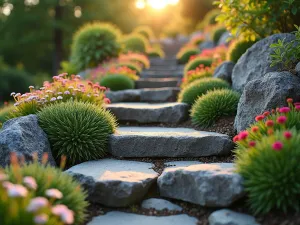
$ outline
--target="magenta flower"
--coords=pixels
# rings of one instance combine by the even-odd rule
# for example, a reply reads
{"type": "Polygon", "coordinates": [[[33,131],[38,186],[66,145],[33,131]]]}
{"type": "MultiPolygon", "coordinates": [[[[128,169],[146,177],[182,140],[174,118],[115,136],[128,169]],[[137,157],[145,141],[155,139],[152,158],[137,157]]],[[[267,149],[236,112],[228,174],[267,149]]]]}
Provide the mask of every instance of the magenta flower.
{"type": "Polygon", "coordinates": [[[256,120],[257,122],[262,120],[266,117],[264,115],[260,115],[256,116],[255,120],[256,120]]]}
{"type": "Polygon", "coordinates": [[[291,139],[292,137],[292,133],[289,131],[285,131],[284,133],[284,137],[287,139],[291,139]]]}
{"type": "Polygon", "coordinates": [[[49,203],[47,199],[43,197],[38,197],[31,199],[31,200],[27,208],[27,211],[30,212],[35,212],[42,208],[47,207],[49,203]]]}
{"type": "Polygon", "coordinates": [[[63,196],[62,192],[61,192],[57,189],[50,189],[46,190],[46,196],[51,197],[49,198],[61,199],[63,196]]]}
{"type": "Polygon", "coordinates": [[[277,123],[280,124],[285,124],[286,120],[287,122],[287,117],[285,116],[279,116],[277,119],[277,123]]]}
{"type": "Polygon", "coordinates": [[[279,141],[276,141],[272,146],[273,150],[277,151],[281,151],[283,147],[283,143],[279,141]]]}
{"type": "Polygon", "coordinates": [[[300,105],[295,105],[295,109],[298,111],[300,111],[300,105]]]}
{"type": "Polygon", "coordinates": [[[23,180],[24,184],[29,188],[33,190],[36,190],[37,189],[37,185],[36,180],[32,177],[26,176],[28,177],[24,177],[23,180]]]}
{"type": "Polygon", "coordinates": [[[47,223],[49,218],[47,214],[41,214],[34,217],[34,222],[37,224],[45,224],[47,223]]]}
{"type": "Polygon", "coordinates": [[[250,147],[255,147],[256,146],[256,142],[254,141],[250,141],[249,144],[250,147]]]}
{"type": "Polygon", "coordinates": [[[239,139],[242,140],[246,139],[248,136],[248,131],[243,131],[239,133],[239,139]]]}
{"type": "Polygon", "coordinates": [[[282,113],[286,113],[290,112],[290,108],[288,107],[283,107],[279,109],[279,112],[282,113]]]}
{"type": "Polygon", "coordinates": [[[274,121],[272,120],[267,120],[269,121],[265,121],[267,122],[265,123],[267,127],[273,127],[274,125],[274,121]]]}

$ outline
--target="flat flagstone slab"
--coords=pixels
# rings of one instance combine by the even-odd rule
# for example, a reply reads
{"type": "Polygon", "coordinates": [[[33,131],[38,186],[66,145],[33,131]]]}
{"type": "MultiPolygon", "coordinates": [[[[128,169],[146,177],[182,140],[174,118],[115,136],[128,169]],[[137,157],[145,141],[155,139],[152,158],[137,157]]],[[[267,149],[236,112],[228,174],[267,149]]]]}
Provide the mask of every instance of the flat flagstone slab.
{"type": "Polygon", "coordinates": [[[172,87],[178,87],[179,81],[181,81],[177,78],[142,78],[138,80],[137,80],[135,84],[136,84],[136,89],[149,88],[155,88],[172,87]]]}
{"type": "Polygon", "coordinates": [[[159,102],[176,102],[178,94],[179,94],[180,88],[175,87],[167,88],[162,88],[140,89],[131,89],[120,91],[112,91],[106,92],[106,97],[110,99],[112,103],[127,102],[159,102]]]}
{"type": "Polygon", "coordinates": [[[183,70],[177,70],[175,71],[145,71],[141,72],[141,79],[144,79],[149,78],[147,79],[154,78],[175,78],[180,79],[182,78],[184,73],[183,70]]]}
{"type": "Polygon", "coordinates": [[[225,209],[220,210],[216,211],[209,216],[209,225],[259,225],[259,223],[257,223],[254,217],[249,215],[235,212],[231,210],[225,209]]]}
{"type": "Polygon", "coordinates": [[[154,104],[144,103],[134,103],[115,103],[108,105],[107,109],[109,109],[116,117],[120,121],[128,121],[142,123],[179,123],[187,120],[189,113],[189,105],[182,103],[158,103],[154,104]]]}
{"type": "Polygon", "coordinates": [[[218,155],[225,155],[230,153],[234,146],[234,145],[230,138],[226,135],[210,132],[203,132],[185,128],[172,128],[150,127],[120,127],[115,134],[110,136],[109,147],[109,151],[114,156],[125,157],[196,157],[218,155]]]}
{"type": "Polygon", "coordinates": [[[196,218],[183,214],[182,215],[164,216],[159,217],[155,216],[148,216],[121,212],[115,211],[106,214],[102,216],[95,217],[92,221],[87,224],[90,225],[197,225],[198,220],[196,218]]]}
{"type": "Polygon", "coordinates": [[[70,168],[66,172],[74,176],[82,185],[87,190],[89,197],[89,201],[102,204],[111,207],[125,207],[138,202],[142,200],[147,193],[152,184],[154,184],[158,176],[158,175],[152,168],[154,164],[141,162],[123,160],[107,159],[86,162],[70,168]]]}
{"type": "Polygon", "coordinates": [[[165,162],[164,164],[167,168],[171,168],[186,167],[193,165],[203,164],[201,162],[197,161],[173,161],[171,162],[165,162]]]}
{"type": "Polygon", "coordinates": [[[176,168],[166,168],[158,179],[158,185],[161,196],[181,200],[208,207],[225,207],[229,206],[236,201],[244,197],[245,193],[243,185],[243,178],[238,174],[234,172],[234,163],[213,163],[211,164],[202,164],[176,168]]]}
{"type": "Polygon", "coordinates": [[[177,205],[172,203],[172,202],[162,199],[154,198],[149,198],[151,199],[144,200],[141,205],[142,208],[147,209],[154,209],[158,211],[164,210],[166,209],[170,211],[181,211],[183,210],[182,207],[181,207],[177,205]]]}

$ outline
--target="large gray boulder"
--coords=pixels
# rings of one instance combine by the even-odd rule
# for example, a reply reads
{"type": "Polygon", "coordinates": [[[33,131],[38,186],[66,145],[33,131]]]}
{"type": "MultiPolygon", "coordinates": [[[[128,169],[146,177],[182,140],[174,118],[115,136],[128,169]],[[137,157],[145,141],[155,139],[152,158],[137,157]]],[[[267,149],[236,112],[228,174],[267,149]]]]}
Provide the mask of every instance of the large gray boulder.
{"type": "Polygon", "coordinates": [[[277,107],[281,107],[286,105],[286,98],[293,98],[298,101],[300,94],[300,78],[288,72],[272,72],[267,74],[261,78],[249,82],[246,86],[241,97],[238,105],[237,114],[235,120],[235,129],[239,132],[249,127],[249,125],[255,122],[255,117],[260,114],[268,110],[274,109],[277,107]]]}
{"type": "Polygon", "coordinates": [[[235,63],[230,61],[226,61],[221,64],[221,65],[216,68],[213,76],[216,78],[219,78],[224,80],[230,83],[231,85],[232,81],[232,72],[235,65],[235,63]]]}
{"type": "Polygon", "coordinates": [[[146,195],[152,184],[154,184],[158,176],[152,169],[153,165],[149,163],[122,160],[106,159],[86,162],[75,166],[65,171],[77,179],[88,193],[88,197],[89,201],[111,207],[125,207],[138,202],[142,200],[145,195],[146,195]]]}
{"type": "Polygon", "coordinates": [[[296,66],[295,70],[296,70],[297,75],[300,76],[300,61],[296,66]]]}
{"type": "Polygon", "coordinates": [[[234,165],[231,163],[223,163],[219,164],[215,163],[213,164],[201,164],[178,168],[167,168],[158,179],[158,185],[161,196],[185,201],[209,207],[226,207],[230,205],[241,198],[245,195],[242,176],[234,172],[234,165]]]}
{"type": "Polygon", "coordinates": [[[254,217],[249,215],[235,212],[231,210],[225,209],[220,210],[216,211],[209,216],[209,225],[259,225],[256,221],[254,217]]]}
{"type": "Polygon", "coordinates": [[[292,34],[275,34],[259,41],[247,50],[238,61],[233,70],[232,77],[232,85],[233,89],[237,91],[242,92],[247,83],[252,80],[262,78],[266,74],[270,72],[278,71],[279,67],[278,66],[270,67],[271,63],[271,59],[270,54],[274,51],[270,48],[270,44],[277,43],[279,39],[285,39],[285,41],[291,41],[296,37],[292,34]]]}
{"type": "Polygon", "coordinates": [[[47,153],[49,159],[48,163],[54,166],[56,165],[55,161],[52,155],[49,142],[45,133],[38,125],[38,119],[36,115],[30,115],[13,119],[12,119],[4,123],[1,131],[0,129],[0,167],[7,167],[10,163],[10,159],[11,153],[15,153],[19,157],[24,157],[25,162],[29,162],[33,160],[33,155],[37,154],[39,160],[41,160],[44,153],[47,153]]]}

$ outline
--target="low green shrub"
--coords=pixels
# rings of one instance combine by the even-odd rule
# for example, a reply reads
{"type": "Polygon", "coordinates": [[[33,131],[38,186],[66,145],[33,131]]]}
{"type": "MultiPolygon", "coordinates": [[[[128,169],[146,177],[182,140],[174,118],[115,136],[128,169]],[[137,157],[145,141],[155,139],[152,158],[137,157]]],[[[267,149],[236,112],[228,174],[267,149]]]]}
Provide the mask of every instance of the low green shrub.
{"type": "Polygon", "coordinates": [[[209,58],[197,57],[193,59],[192,59],[185,65],[184,70],[184,74],[185,74],[189,71],[194,70],[202,65],[204,65],[201,67],[210,67],[212,65],[213,61],[213,60],[209,58]]]}
{"type": "Polygon", "coordinates": [[[190,59],[190,57],[195,55],[200,54],[200,50],[196,47],[195,48],[191,48],[181,49],[176,56],[176,57],[178,61],[178,63],[183,64],[187,63],[190,59]]]}
{"type": "Polygon", "coordinates": [[[142,53],[146,53],[146,50],[149,45],[150,45],[148,40],[143,36],[139,34],[133,34],[126,36],[122,42],[124,50],[124,52],[131,52],[142,53]]]}
{"type": "Polygon", "coordinates": [[[56,168],[50,166],[42,165],[36,162],[20,166],[15,159],[11,166],[0,172],[0,225],[17,225],[22,224],[31,225],[44,224],[48,225],[81,224],[85,221],[86,208],[88,204],[85,200],[87,196],[86,194],[77,182],[69,175],[56,168]],[[57,207],[62,208],[60,213],[53,211],[57,207]]]}
{"type": "Polygon", "coordinates": [[[227,56],[227,60],[230,61],[237,63],[237,62],[242,55],[254,44],[257,42],[255,41],[250,41],[240,40],[232,43],[229,48],[227,56]]]}
{"type": "Polygon", "coordinates": [[[148,58],[149,57],[155,58],[154,57],[164,58],[165,54],[163,50],[160,48],[151,48],[151,49],[147,51],[148,58]]]}
{"type": "Polygon", "coordinates": [[[52,152],[56,160],[59,160],[63,155],[67,156],[67,161],[68,165],[74,165],[83,162],[102,158],[106,154],[109,136],[116,130],[116,121],[109,111],[93,104],[73,101],[69,101],[62,103],[54,104],[44,108],[38,113],[39,123],[41,127],[48,136],[52,152]]]}
{"type": "Polygon", "coordinates": [[[207,92],[211,90],[224,89],[230,89],[230,84],[225,81],[221,79],[215,78],[202,78],[204,79],[197,80],[193,82],[186,87],[182,90],[181,91],[179,95],[179,101],[182,102],[192,105],[198,97],[199,97],[207,93],[207,92]]]}
{"type": "Polygon", "coordinates": [[[1,82],[0,83],[0,102],[11,100],[11,95],[10,97],[11,92],[15,91],[20,92],[24,92],[28,90],[28,88],[32,83],[33,79],[31,75],[21,70],[19,70],[11,68],[0,69],[0,78],[1,82]]]}
{"type": "Polygon", "coordinates": [[[219,90],[209,91],[204,95],[198,98],[192,107],[191,114],[192,122],[196,125],[202,127],[208,127],[210,126],[219,119],[223,117],[236,115],[237,108],[240,96],[239,93],[232,90],[222,89],[224,90],[219,90]]]}
{"type": "Polygon", "coordinates": [[[131,70],[135,71],[137,75],[141,75],[140,74],[142,71],[142,67],[137,64],[138,63],[130,62],[121,62],[119,63],[115,66],[120,67],[126,67],[130,69],[131,70]]]}
{"type": "MultiPolygon", "coordinates": [[[[264,214],[274,210],[289,212],[292,210],[299,212],[300,208],[300,175],[299,177],[300,169],[300,144],[300,135],[298,131],[294,129],[288,130],[284,128],[282,130],[278,130],[271,134],[262,136],[258,142],[251,141],[246,149],[236,151],[236,159],[235,161],[237,172],[241,174],[244,179],[244,185],[248,195],[250,207],[255,214],[264,214]]],[[[248,134],[244,132],[242,136],[246,138],[248,134]]]]}
{"type": "Polygon", "coordinates": [[[206,78],[212,78],[213,76],[214,68],[212,67],[209,67],[205,68],[198,68],[195,70],[188,71],[184,76],[184,78],[182,80],[181,88],[185,88],[188,85],[198,80],[206,78]]]}
{"type": "Polygon", "coordinates": [[[3,123],[7,121],[9,117],[9,114],[14,110],[14,106],[12,105],[7,105],[9,106],[5,106],[1,108],[0,109],[0,130],[1,128],[3,123]]]}
{"type": "Polygon", "coordinates": [[[216,45],[217,44],[218,44],[219,41],[222,36],[227,30],[225,27],[219,27],[215,29],[212,34],[212,39],[216,45]]]}
{"type": "Polygon", "coordinates": [[[153,30],[148,26],[138,26],[138,27],[134,29],[133,33],[137,33],[140,34],[148,40],[149,40],[153,39],[155,35],[154,34],[153,30]]]}
{"type": "Polygon", "coordinates": [[[102,78],[100,82],[101,85],[106,87],[113,91],[117,91],[129,89],[134,89],[134,85],[135,85],[133,80],[126,76],[118,74],[111,74],[102,78]]]}
{"type": "Polygon", "coordinates": [[[83,70],[87,68],[92,68],[97,66],[97,65],[110,58],[117,57],[119,54],[121,47],[118,41],[120,35],[120,31],[112,25],[103,23],[91,23],[93,24],[88,24],[79,29],[74,36],[73,42],[71,50],[71,64],[76,66],[77,71],[83,70]]]}

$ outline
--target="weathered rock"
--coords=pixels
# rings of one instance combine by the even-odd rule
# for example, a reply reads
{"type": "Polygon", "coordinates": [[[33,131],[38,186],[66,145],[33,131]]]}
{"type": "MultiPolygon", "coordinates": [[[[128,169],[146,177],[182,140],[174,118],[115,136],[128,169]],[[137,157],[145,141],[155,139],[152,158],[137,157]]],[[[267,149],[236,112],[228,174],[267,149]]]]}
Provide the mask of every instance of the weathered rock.
{"type": "Polygon", "coordinates": [[[253,80],[248,83],[245,88],[239,102],[237,111],[237,115],[235,119],[235,129],[239,132],[249,127],[249,125],[255,122],[255,117],[260,114],[268,110],[274,109],[277,107],[281,107],[286,105],[286,98],[293,98],[298,101],[300,94],[300,78],[288,72],[272,72],[267,74],[260,79],[253,80]]]}
{"type": "Polygon", "coordinates": [[[238,213],[227,209],[224,209],[216,211],[209,216],[209,225],[259,225],[256,221],[254,217],[246,214],[238,213]]]}
{"type": "Polygon", "coordinates": [[[201,162],[197,161],[172,161],[170,162],[165,162],[164,164],[167,168],[171,168],[186,167],[193,165],[203,164],[201,162]]]}
{"type": "Polygon", "coordinates": [[[224,80],[230,83],[232,83],[232,79],[231,78],[233,69],[235,65],[235,63],[229,61],[225,61],[227,62],[224,62],[219,66],[216,68],[213,76],[217,78],[223,79],[224,80]]]}
{"type": "Polygon", "coordinates": [[[109,143],[109,151],[113,156],[124,157],[196,157],[218,155],[225,155],[230,153],[234,146],[230,138],[226,135],[209,132],[203,132],[185,128],[171,128],[149,127],[120,127],[115,134],[111,135],[109,143]]]}
{"type": "Polygon", "coordinates": [[[166,216],[149,216],[134,214],[115,211],[111,212],[109,212],[106,214],[102,216],[95,217],[92,221],[87,224],[90,225],[184,225],[197,225],[198,220],[195,218],[184,214],[180,215],[166,216]]]}
{"type": "Polygon", "coordinates": [[[138,202],[141,201],[148,191],[152,184],[154,184],[157,178],[157,173],[152,170],[153,165],[149,163],[145,163],[141,162],[120,160],[108,159],[104,159],[102,160],[86,162],[75,166],[67,170],[66,172],[74,176],[83,186],[88,191],[89,201],[112,207],[125,207],[138,202]]]}
{"type": "Polygon", "coordinates": [[[232,77],[232,81],[233,89],[242,92],[246,84],[252,80],[262,78],[266,73],[277,71],[279,67],[278,66],[270,67],[271,63],[271,58],[270,54],[274,51],[270,48],[270,44],[277,43],[279,39],[285,39],[285,41],[289,41],[294,40],[295,36],[291,34],[275,34],[259,41],[246,51],[238,61],[233,70],[232,77]]]}
{"type": "Polygon", "coordinates": [[[33,160],[33,154],[37,154],[40,161],[44,153],[48,153],[49,159],[48,164],[55,166],[56,164],[51,152],[50,145],[47,136],[43,130],[39,127],[38,123],[38,119],[36,115],[27,116],[16,118],[8,121],[3,124],[2,130],[0,130],[0,166],[5,167],[10,164],[10,159],[11,153],[16,153],[18,157],[24,157],[25,162],[29,162],[33,160]]]}
{"type": "Polygon", "coordinates": [[[202,42],[199,46],[200,50],[211,49],[215,47],[215,45],[213,41],[206,41],[202,42]]]}
{"type": "Polygon", "coordinates": [[[229,32],[228,31],[224,33],[223,33],[220,38],[218,42],[218,46],[223,45],[228,45],[229,41],[228,43],[228,38],[231,36],[229,32]]]}
{"type": "Polygon", "coordinates": [[[232,163],[225,163],[219,164],[207,164],[193,165],[188,167],[174,168],[167,168],[158,179],[158,184],[161,196],[185,201],[201,205],[201,206],[216,207],[227,207],[244,196],[243,180],[241,176],[234,172],[234,167],[232,163]]]}
{"type": "Polygon", "coordinates": [[[172,203],[172,202],[162,199],[152,198],[143,201],[141,206],[145,209],[154,209],[158,211],[160,211],[166,209],[170,211],[182,211],[182,207],[181,207],[177,205],[172,203]]]}
{"type": "Polygon", "coordinates": [[[112,92],[113,91],[106,92],[106,97],[110,99],[112,103],[127,102],[147,102],[151,103],[168,102],[176,102],[178,94],[179,94],[180,88],[174,87],[168,87],[166,88],[160,88],[138,89],[131,89],[122,91],[118,91],[112,92]]]}
{"type": "Polygon", "coordinates": [[[179,123],[187,120],[188,116],[189,105],[182,103],[159,103],[155,104],[143,103],[117,103],[113,104],[110,104],[107,108],[115,115],[118,120],[123,121],[129,121],[143,123],[179,123]]]}
{"type": "Polygon", "coordinates": [[[137,89],[150,88],[156,88],[173,87],[178,87],[179,81],[181,81],[177,78],[142,78],[136,81],[136,87],[137,89]]]}
{"type": "Polygon", "coordinates": [[[300,76],[300,62],[296,65],[295,69],[298,76],[300,76]]]}

